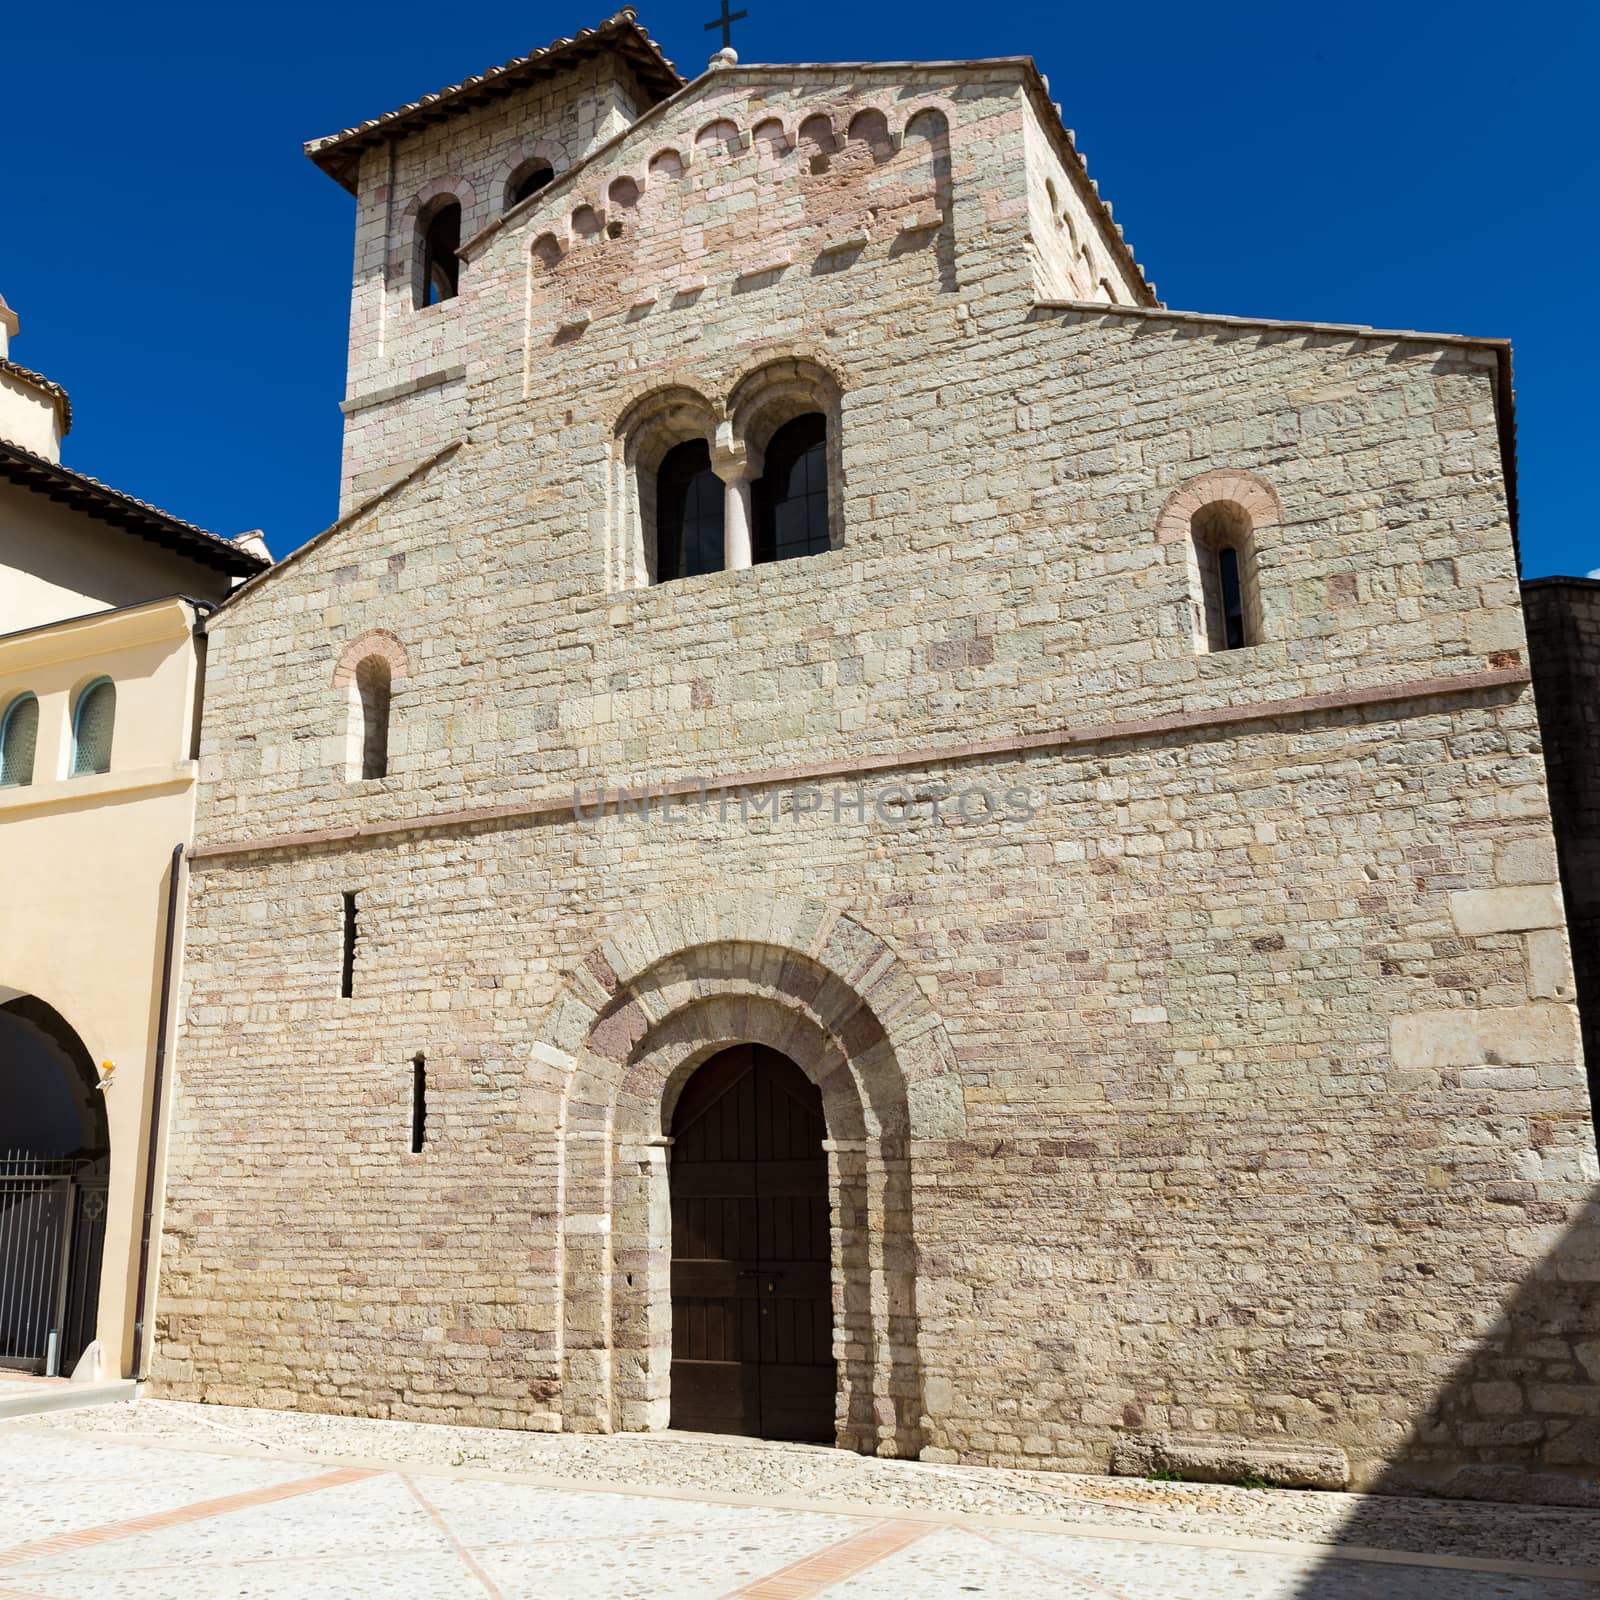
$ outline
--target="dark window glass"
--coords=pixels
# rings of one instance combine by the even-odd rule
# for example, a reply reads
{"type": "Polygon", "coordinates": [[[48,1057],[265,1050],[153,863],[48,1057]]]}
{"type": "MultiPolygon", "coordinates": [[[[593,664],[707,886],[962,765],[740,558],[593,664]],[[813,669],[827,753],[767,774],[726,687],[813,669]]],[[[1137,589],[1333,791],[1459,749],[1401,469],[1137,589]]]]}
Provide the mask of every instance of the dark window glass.
{"type": "Polygon", "coordinates": [[[765,562],[798,558],[829,549],[826,422],[821,413],[797,417],[776,431],[766,450],[764,476],[754,485],[754,561],[765,562]]]}
{"type": "Polygon", "coordinates": [[[1224,546],[1218,553],[1218,571],[1222,601],[1225,648],[1232,649],[1244,646],[1245,637],[1238,553],[1232,546],[1224,546]]]}
{"type": "Polygon", "coordinates": [[[418,302],[419,307],[432,305],[455,297],[458,291],[461,206],[453,201],[442,205],[432,216],[424,229],[422,271],[418,302]]]}
{"type": "Polygon", "coordinates": [[[677,446],[666,455],[658,472],[656,503],[657,550],[657,582],[663,582],[722,570],[724,566],[724,485],[711,469],[709,448],[704,440],[692,440],[677,446]]]}
{"type": "Polygon", "coordinates": [[[535,164],[514,178],[508,189],[505,208],[509,209],[531,196],[547,185],[554,177],[553,168],[546,164],[535,164]]]}

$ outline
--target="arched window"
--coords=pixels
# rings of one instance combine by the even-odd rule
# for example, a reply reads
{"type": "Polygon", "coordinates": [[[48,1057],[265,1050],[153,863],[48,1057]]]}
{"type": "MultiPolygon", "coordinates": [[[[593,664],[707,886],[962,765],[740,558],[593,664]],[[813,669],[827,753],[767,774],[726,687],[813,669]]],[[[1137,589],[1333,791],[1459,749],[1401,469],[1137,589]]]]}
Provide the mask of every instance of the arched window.
{"type": "Polygon", "coordinates": [[[1272,484],[1247,470],[1224,467],[1208,471],[1182,484],[1169,495],[1154,525],[1157,544],[1178,546],[1186,557],[1189,613],[1196,653],[1207,654],[1245,649],[1270,643],[1285,599],[1274,575],[1273,550],[1280,548],[1284,512],[1272,484]]]}
{"type": "Polygon", "coordinates": [[[725,488],[711,467],[709,446],[703,439],[691,439],[675,446],[664,456],[656,477],[656,582],[663,582],[722,570],[725,563],[724,532],[725,488]]]}
{"type": "Polygon", "coordinates": [[[813,412],[796,417],[779,427],[766,446],[763,475],[754,486],[754,559],[757,563],[786,560],[827,551],[830,545],[829,530],[827,431],[825,415],[813,412]]]}
{"type": "Polygon", "coordinates": [[[415,287],[414,304],[420,309],[455,297],[458,292],[462,213],[461,204],[452,198],[444,197],[418,216],[418,272],[415,287]]]}
{"type": "Polygon", "coordinates": [[[507,184],[504,209],[508,210],[529,198],[551,182],[554,177],[554,170],[550,163],[535,157],[515,170],[507,184]]]}
{"type": "Polygon", "coordinates": [[[106,773],[110,767],[115,716],[116,690],[110,678],[100,678],[86,686],[78,696],[73,717],[73,744],[71,774],[75,776],[106,773]]]}
{"type": "Polygon", "coordinates": [[[1237,649],[1259,644],[1261,635],[1253,530],[1249,513],[1235,502],[1218,500],[1206,504],[1193,513],[1191,530],[1200,583],[1200,634],[1211,652],[1237,649]]]}
{"type": "Polygon", "coordinates": [[[390,664],[383,656],[372,655],[363,659],[356,668],[355,683],[361,714],[361,776],[362,780],[382,778],[387,775],[388,743],[392,685],[390,664]]]}
{"type": "Polygon", "coordinates": [[[0,787],[28,785],[32,780],[37,741],[39,710],[37,697],[26,691],[13,698],[0,724],[0,787]]]}

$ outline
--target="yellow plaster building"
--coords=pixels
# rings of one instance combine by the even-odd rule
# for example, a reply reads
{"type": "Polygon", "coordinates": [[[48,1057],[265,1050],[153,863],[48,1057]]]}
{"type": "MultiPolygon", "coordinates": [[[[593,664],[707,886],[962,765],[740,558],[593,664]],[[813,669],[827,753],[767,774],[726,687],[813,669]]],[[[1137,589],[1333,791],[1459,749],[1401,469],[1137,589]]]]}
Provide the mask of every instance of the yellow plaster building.
{"type": "Polygon", "coordinates": [[[9,359],[18,318],[0,298],[0,1368],[137,1377],[147,1361],[162,1172],[161,1101],[182,943],[181,848],[190,840],[204,667],[203,619],[236,583],[269,564],[258,535],[224,540],[60,465],[59,446],[72,421],[66,391],[9,359]]]}

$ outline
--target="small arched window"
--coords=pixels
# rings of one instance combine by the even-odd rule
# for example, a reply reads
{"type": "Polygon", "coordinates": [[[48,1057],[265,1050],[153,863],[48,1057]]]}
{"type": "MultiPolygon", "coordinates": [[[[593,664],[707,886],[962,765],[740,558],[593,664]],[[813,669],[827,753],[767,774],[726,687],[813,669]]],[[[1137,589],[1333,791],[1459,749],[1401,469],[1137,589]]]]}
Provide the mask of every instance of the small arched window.
{"type": "Polygon", "coordinates": [[[725,564],[724,520],[725,486],[712,470],[708,444],[701,438],[678,443],[662,460],[656,479],[656,582],[720,572],[725,564]]]}
{"type": "Polygon", "coordinates": [[[455,297],[458,291],[462,212],[459,202],[447,197],[419,216],[419,254],[418,273],[415,289],[415,304],[418,309],[436,304],[455,297]]]}
{"type": "Polygon", "coordinates": [[[389,730],[392,684],[390,664],[383,656],[367,656],[358,664],[355,675],[355,685],[361,713],[361,776],[362,780],[382,778],[387,775],[389,730]]]}
{"type": "Polygon", "coordinates": [[[39,710],[37,697],[26,691],[13,698],[0,722],[0,787],[28,785],[32,782],[38,732],[39,710]]]}
{"type": "Polygon", "coordinates": [[[110,678],[100,678],[86,686],[78,696],[73,716],[73,741],[71,775],[76,776],[106,773],[110,769],[117,693],[110,678]]]}
{"type": "Polygon", "coordinates": [[[830,544],[826,418],[820,413],[808,413],[794,418],[776,430],[766,448],[763,477],[754,484],[754,560],[758,563],[793,559],[826,551],[830,544]]]}
{"type": "Polygon", "coordinates": [[[1197,633],[1207,649],[1214,652],[1245,648],[1261,642],[1261,622],[1254,533],[1249,513],[1238,503],[1220,500],[1204,505],[1192,515],[1191,530],[1201,593],[1197,633]]]}
{"type": "Polygon", "coordinates": [[[554,170],[549,162],[537,158],[525,163],[514,172],[507,184],[504,209],[508,210],[534,195],[554,179],[554,170]]]}

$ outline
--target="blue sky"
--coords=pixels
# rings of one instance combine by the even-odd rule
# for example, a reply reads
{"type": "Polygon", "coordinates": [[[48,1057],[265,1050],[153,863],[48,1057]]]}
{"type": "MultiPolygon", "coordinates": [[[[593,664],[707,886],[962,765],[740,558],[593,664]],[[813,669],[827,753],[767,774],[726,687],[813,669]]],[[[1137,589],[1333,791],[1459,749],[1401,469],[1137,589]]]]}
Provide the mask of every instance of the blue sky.
{"type": "MultiPolygon", "coordinates": [[[[752,14],[734,39],[744,61],[940,58],[1033,54],[1129,239],[1169,304],[1188,309],[1511,337],[1515,344],[1524,565],[1527,575],[1600,568],[1600,532],[1590,508],[1600,344],[1591,310],[1600,187],[1591,112],[1600,9],[1544,3],[1183,4],[1154,0],[1142,6],[774,4],[742,0],[752,14]]],[[[536,4],[336,0],[319,4],[57,4],[8,8],[0,137],[8,200],[0,219],[0,290],[24,319],[13,357],[67,385],[77,413],[66,462],[223,534],[261,525],[280,556],[334,518],[354,202],[303,158],[299,145],[601,20],[608,0],[536,4]]],[[[701,29],[715,3],[641,5],[641,19],[687,76],[702,68],[713,40],[701,29]]]]}

